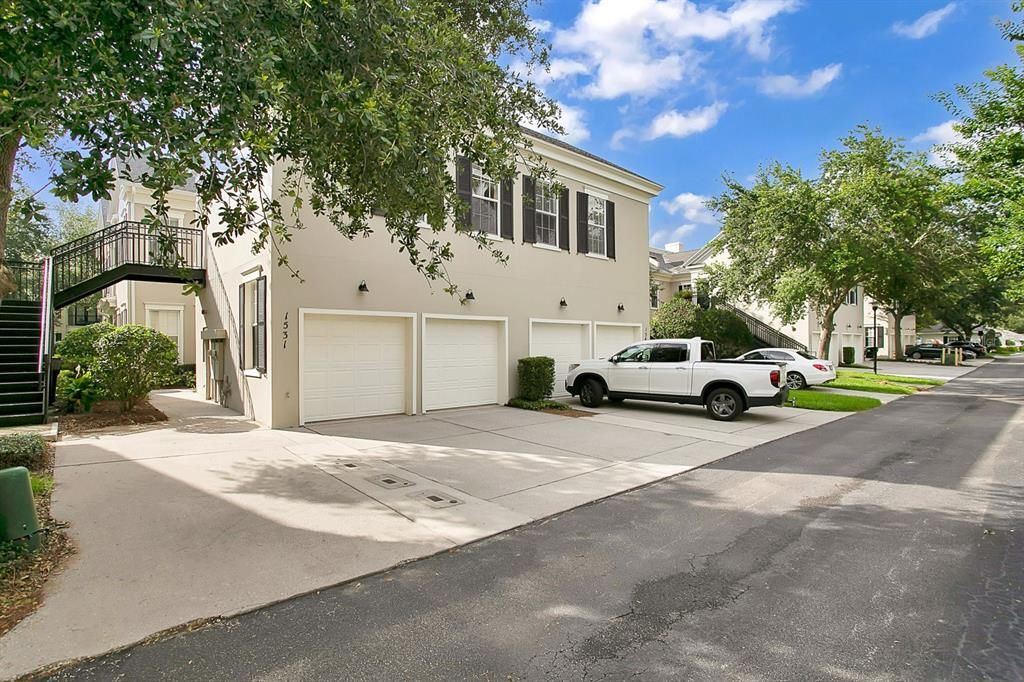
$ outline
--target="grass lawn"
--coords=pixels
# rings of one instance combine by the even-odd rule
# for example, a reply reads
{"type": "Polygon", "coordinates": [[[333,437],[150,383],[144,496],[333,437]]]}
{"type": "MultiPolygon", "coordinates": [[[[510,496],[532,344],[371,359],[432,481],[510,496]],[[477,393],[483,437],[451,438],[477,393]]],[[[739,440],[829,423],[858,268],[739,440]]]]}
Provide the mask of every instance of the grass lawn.
{"type": "Polygon", "coordinates": [[[882,402],[875,398],[863,396],[855,396],[802,389],[804,390],[791,390],[788,395],[791,400],[795,400],[795,408],[831,411],[845,411],[854,412],[867,410],[880,406],[882,402]]]}
{"type": "Polygon", "coordinates": [[[910,395],[922,390],[926,387],[944,384],[942,380],[931,379],[920,377],[909,377],[855,372],[839,371],[836,380],[827,384],[828,387],[871,392],[902,395],[910,395]]]}

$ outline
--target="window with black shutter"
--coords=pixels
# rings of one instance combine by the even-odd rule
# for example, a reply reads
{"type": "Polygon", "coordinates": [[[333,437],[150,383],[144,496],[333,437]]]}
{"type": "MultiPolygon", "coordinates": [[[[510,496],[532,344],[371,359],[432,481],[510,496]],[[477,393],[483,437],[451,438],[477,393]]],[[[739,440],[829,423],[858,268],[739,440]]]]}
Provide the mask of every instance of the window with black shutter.
{"type": "Polygon", "coordinates": [[[615,219],[615,203],[609,200],[605,202],[605,211],[606,253],[607,257],[612,259],[616,258],[615,219]]]}
{"type": "Polygon", "coordinates": [[[456,191],[462,205],[457,214],[456,229],[468,229],[471,224],[472,186],[472,164],[468,158],[459,156],[456,160],[456,191]]]}
{"type": "Polygon", "coordinates": [[[589,195],[583,192],[577,192],[577,253],[587,253],[589,245],[588,234],[589,195]]]}
{"type": "Polygon", "coordinates": [[[242,283],[239,287],[239,311],[238,315],[239,333],[239,362],[242,370],[255,370],[260,373],[267,373],[267,329],[266,312],[267,278],[262,276],[242,283]]]}
{"type": "Polygon", "coordinates": [[[569,224],[569,190],[563,187],[560,191],[559,200],[559,209],[558,222],[559,226],[558,235],[558,246],[563,250],[570,251],[569,224]]]}
{"type": "Polygon", "coordinates": [[[522,175],[522,181],[523,191],[522,195],[523,207],[523,243],[536,243],[535,186],[535,181],[530,175],[522,175]]]}

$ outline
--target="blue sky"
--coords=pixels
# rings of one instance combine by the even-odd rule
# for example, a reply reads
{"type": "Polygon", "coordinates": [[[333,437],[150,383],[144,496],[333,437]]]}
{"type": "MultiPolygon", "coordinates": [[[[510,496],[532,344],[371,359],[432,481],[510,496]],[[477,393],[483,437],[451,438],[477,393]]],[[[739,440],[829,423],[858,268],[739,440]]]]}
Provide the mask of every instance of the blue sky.
{"type": "Polygon", "coordinates": [[[1011,15],[1008,2],[855,1],[741,0],[737,2],[689,2],[685,0],[594,0],[583,3],[554,0],[533,7],[531,14],[553,46],[551,73],[533,76],[563,106],[567,140],[661,183],[666,188],[651,208],[651,244],[682,241],[688,249],[702,245],[718,231],[714,216],[701,207],[703,198],[720,192],[723,172],[745,180],[763,163],[777,159],[813,173],[820,149],[831,146],[860,122],[878,126],[887,134],[905,138],[911,147],[924,150],[951,138],[950,114],[931,97],[958,84],[981,81],[983,70],[1015,60],[1010,44],[1001,39],[994,21],[1011,15]]]}

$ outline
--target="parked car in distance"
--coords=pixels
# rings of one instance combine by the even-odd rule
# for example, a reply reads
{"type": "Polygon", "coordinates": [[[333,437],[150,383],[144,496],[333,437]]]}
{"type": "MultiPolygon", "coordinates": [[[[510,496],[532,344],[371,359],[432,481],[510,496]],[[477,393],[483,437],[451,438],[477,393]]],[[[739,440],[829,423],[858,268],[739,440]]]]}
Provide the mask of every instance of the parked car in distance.
{"type": "MultiPolygon", "coordinates": [[[[941,359],[944,349],[949,350],[956,350],[947,346],[935,344],[918,344],[920,345],[911,346],[906,349],[906,356],[913,359],[941,359]]],[[[975,359],[976,356],[973,351],[967,349],[963,349],[963,358],[966,360],[975,359]]]]}
{"type": "Polygon", "coordinates": [[[986,350],[980,344],[964,341],[952,341],[945,344],[947,348],[961,348],[967,351],[973,352],[975,356],[982,357],[986,355],[986,350]]]}
{"type": "Polygon", "coordinates": [[[819,385],[836,379],[836,372],[832,362],[819,359],[805,351],[783,348],[760,348],[738,356],[737,359],[745,361],[766,360],[782,361],[786,363],[786,383],[790,390],[802,389],[808,386],[819,385]]]}
{"type": "Polygon", "coordinates": [[[759,361],[716,360],[714,344],[696,337],[691,339],[667,339],[647,341],[632,345],[605,359],[588,360],[571,366],[565,381],[565,389],[588,407],[599,407],[606,395],[613,403],[631,399],[703,405],[711,419],[730,422],[751,407],[783,405],[789,395],[785,379],[786,364],[778,361],[759,361]]]}

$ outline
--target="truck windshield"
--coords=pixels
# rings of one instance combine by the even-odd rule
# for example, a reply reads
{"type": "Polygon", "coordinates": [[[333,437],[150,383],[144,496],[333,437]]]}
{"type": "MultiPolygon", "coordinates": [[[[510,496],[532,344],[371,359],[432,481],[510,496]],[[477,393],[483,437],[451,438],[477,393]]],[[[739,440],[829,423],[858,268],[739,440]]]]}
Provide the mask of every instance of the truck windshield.
{"type": "Polygon", "coordinates": [[[713,342],[709,341],[702,341],[701,346],[701,360],[716,360],[715,348],[713,342]]]}

